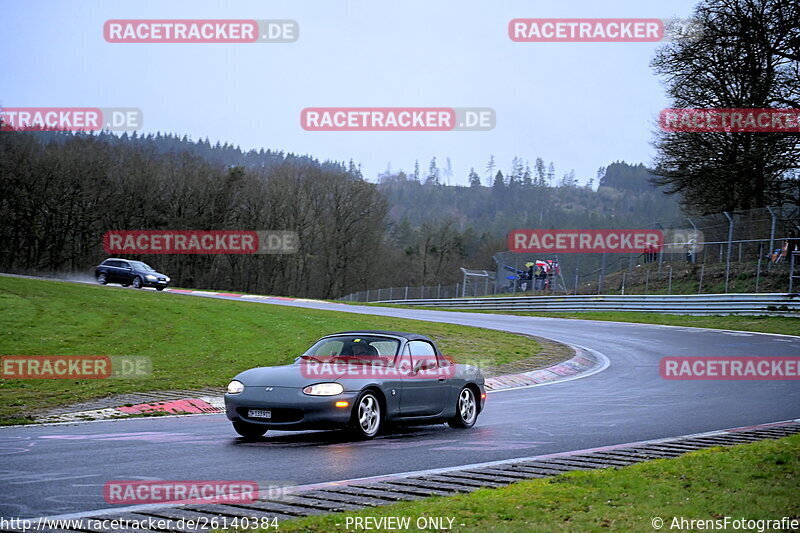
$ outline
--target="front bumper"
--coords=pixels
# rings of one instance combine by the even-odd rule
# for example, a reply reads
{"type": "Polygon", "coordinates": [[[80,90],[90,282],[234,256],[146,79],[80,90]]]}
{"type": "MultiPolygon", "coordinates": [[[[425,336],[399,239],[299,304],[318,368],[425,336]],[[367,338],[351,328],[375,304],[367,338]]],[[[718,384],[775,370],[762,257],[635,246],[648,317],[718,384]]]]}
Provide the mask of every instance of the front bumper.
{"type": "Polygon", "coordinates": [[[169,281],[163,280],[155,280],[143,279],[142,286],[149,287],[161,287],[165,288],[169,285],[169,281]]]}
{"type": "Polygon", "coordinates": [[[225,394],[226,415],[230,421],[240,421],[277,429],[295,430],[300,429],[333,429],[347,426],[351,419],[352,407],[358,396],[358,392],[346,392],[333,396],[312,396],[304,394],[300,388],[276,387],[255,386],[247,386],[240,394],[225,394]],[[268,410],[273,414],[271,419],[253,418],[247,414],[250,409],[268,410]],[[335,407],[337,401],[348,401],[348,407],[335,407]]]}

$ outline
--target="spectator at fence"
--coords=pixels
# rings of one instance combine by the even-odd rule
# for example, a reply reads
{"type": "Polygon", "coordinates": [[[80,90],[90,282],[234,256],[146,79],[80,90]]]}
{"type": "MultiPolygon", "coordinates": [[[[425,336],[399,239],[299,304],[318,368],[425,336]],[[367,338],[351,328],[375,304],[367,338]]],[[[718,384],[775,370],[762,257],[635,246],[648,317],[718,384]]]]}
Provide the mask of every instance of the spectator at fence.
{"type": "Polygon", "coordinates": [[[794,255],[795,252],[800,252],[800,238],[798,238],[798,230],[794,230],[789,234],[789,238],[785,241],[785,248],[786,250],[785,255],[788,260],[798,262],[797,255],[794,255]]]}

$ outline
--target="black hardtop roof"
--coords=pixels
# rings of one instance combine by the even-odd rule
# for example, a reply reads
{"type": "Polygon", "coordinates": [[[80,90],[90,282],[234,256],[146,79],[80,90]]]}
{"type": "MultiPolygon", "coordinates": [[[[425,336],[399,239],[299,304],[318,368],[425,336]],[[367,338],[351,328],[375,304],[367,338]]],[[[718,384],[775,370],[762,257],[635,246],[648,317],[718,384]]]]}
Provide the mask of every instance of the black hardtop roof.
{"type": "Polygon", "coordinates": [[[424,335],[414,333],[382,330],[355,330],[353,331],[347,331],[331,334],[326,336],[342,335],[361,334],[382,335],[386,335],[404,338],[408,340],[424,340],[433,343],[433,341],[428,337],[424,335]]]}

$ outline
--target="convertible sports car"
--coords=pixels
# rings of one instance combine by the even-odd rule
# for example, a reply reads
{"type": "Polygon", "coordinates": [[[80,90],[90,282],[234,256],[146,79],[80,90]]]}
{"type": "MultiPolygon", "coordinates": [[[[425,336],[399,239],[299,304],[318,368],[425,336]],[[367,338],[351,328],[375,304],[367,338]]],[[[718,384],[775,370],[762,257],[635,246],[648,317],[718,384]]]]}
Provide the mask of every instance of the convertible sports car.
{"type": "Polygon", "coordinates": [[[456,363],[443,356],[432,340],[420,334],[386,331],[354,331],[328,335],[319,340],[292,364],[284,366],[254,368],[238,374],[228,386],[225,396],[226,412],[236,431],[245,438],[259,438],[270,428],[283,430],[330,429],[343,428],[352,430],[357,438],[373,439],[386,423],[427,424],[446,422],[453,428],[469,428],[473,426],[485,403],[484,379],[478,368],[456,363]]]}

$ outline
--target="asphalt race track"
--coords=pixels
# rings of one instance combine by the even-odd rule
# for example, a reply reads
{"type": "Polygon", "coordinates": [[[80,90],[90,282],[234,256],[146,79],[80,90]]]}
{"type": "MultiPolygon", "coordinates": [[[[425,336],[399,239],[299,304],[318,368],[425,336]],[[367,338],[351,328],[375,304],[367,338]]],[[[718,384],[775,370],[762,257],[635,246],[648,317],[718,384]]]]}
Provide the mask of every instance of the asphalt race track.
{"type": "Polygon", "coordinates": [[[572,381],[490,394],[485,409],[473,430],[453,430],[444,425],[397,430],[369,442],[349,442],[337,432],[269,432],[262,441],[246,443],[238,439],[224,415],[133,419],[120,421],[24,427],[0,428],[0,496],[0,517],[41,517],[111,508],[103,501],[102,488],[108,480],[257,480],[262,487],[279,482],[306,484],[469,464],[580,449],[800,418],[800,384],[796,381],[670,381],[660,378],[658,364],[662,356],[800,356],[800,337],[634,324],[342,305],[319,302],[284,301],[278,304],[453,323],[537,335],[599,351],[612,362],[600,373],[572,381]]]}

